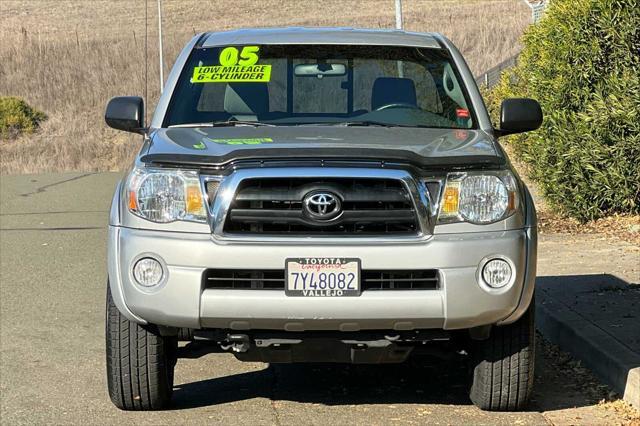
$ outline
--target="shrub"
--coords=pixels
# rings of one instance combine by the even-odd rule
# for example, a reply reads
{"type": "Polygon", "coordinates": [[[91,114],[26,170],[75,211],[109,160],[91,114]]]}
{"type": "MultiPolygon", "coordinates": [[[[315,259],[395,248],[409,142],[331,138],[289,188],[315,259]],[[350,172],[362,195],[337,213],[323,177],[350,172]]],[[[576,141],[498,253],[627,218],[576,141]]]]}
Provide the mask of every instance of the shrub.
{"type": "Polygon", "coordinates": [[[486,97],[493,117],[497,116],[500,100],[509,97],[530,97],[539,100],[546,117],[539,131],[507,138],[516,156],[521,159],[551,205],[566,213],[583,221],[615,213],[640,214],[640,3],[636,0],[552,0],[543,20],[528,29],[523,37],[524,47],[517,66],[505,73],[500,82],[486,97]]]}
{"type": "Polygon", "coordinates": [[[38,127],[40,122],[47,118],[44,113],[36,110],[30,106],[22,99],[15,97],[0,97],[0,138],[5,139],[14,138],[23,133],[33,133],[38,127]]]}

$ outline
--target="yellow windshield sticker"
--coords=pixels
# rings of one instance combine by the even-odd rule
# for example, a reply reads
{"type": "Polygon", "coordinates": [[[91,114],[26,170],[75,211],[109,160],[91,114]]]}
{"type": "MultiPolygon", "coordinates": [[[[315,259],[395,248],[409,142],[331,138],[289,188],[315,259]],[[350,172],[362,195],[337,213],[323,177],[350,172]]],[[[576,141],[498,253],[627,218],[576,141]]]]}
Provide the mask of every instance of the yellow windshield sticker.
{"type": "Polygon", "coordinates": [[[255,145],[265,143],[269,143],[273,142],[272,138],[245,138],[223,139],[207,139],[215,143],[221,144],[236,145],[255,145]]]}
{"type": "Polygon", "coordinates": [[[250,66],[205,66],[195,67],[191,82],[194,83],[218,83],[241,82],[269,82],[271,77],[271,65],[254,65],[250,66]]]}
{"type": "Polygon", "coordinates": [[[219,62],[221,66],[233,66],[237,65],[244,66],[249,66],[254,65],[258,62],[259,56],[259,46],[244,46],[240,52],[237,47],[227,47],[222,50],[219,56],[219,62]]]}
{"type": "Polygon", "coordinates": [[[271,65],[261,65],[257,64],[259,57],[259,46],[245,46],[240,50],[232,45],[221,50],[219,57],[219,66],[201,66],[195,67],[191,81],[193,83],[219,83],[242,82],[269,82],[271,75],[271,65]]]}

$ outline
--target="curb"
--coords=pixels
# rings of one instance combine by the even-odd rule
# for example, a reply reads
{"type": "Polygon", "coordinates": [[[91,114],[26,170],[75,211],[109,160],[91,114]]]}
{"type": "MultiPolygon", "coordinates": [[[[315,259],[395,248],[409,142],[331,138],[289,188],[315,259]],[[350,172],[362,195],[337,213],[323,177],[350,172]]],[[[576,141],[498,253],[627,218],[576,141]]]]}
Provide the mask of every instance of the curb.
{"type": "Polygon", "coordinates": [[[581,361],[603,382],[610,386],[617,392],[622,395],[624,400],[640,411],[640,355],[632,351],[610,335],[581,316],[576,312],[561,302],[554,299],[543,290],[536,291],[536,328],[551,342],[581,361]]]}

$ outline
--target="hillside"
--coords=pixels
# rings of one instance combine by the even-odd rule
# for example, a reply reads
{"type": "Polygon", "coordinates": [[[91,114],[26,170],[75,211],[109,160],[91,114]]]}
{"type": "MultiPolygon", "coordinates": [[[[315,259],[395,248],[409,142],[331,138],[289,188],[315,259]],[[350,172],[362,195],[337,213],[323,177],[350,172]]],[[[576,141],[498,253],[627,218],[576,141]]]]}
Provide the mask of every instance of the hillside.
{"type": "MultiPolygon", "coordinates": [[[[1,0],[0,8],[0,96],[20,96],[49,116],[39,132],[16,140],[0,140],[0,174],[71,170],[117,170],[125,167],[138,146],[138,138],[117,133],[104,126],[103,114],[106,101],[114,95],[144,95],[145,80],[144,63],[145,5],[143,1],[55,1],[1,0]]],[[[394,0],[373,0],[306,2],[290,0],[236,0],[233,8],[220,1],[163,0],[165,56],[167,60],[165,76],[182,45],[197,32],[208,30],[223,30],[242,27],[289,26],[343,26],[389,28],[394,26],[394,0]]],[[[468,0],[462,1],[404,0],[405,27],[410,30],[442,32],[457,44],[476,74],[517,53],[519,49],[518,39],[530,19],[530,11],[523,2],[516,0],[468,0]]],[[[148,0],[148,98],[152,109],[159,92],[157,45],[157,9],[155,0],[148,0]]]]}

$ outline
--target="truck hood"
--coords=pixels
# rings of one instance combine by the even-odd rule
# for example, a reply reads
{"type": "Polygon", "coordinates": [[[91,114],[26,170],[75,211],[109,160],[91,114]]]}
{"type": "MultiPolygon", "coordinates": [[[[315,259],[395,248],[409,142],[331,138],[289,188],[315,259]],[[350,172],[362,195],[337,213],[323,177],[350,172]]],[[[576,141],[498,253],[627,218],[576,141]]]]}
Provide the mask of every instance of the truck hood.
{"type": "Polygon", "coordinates": [[[293,126],[265,127],[237,126],[232,127],[171,128],[153,130],[148,146],[140,158],[142,162],[162,164],[182,164],[212,167],[224,166],[231,162],[243,160],[280,160],[303,159],[326,160],[361,160],[410,163],[417,166],[486,165],[501,165],[505,163],[505,159],[490,136],[482,131],[391,127],[293,126]]]}

